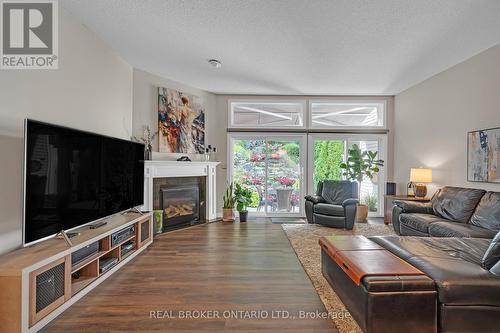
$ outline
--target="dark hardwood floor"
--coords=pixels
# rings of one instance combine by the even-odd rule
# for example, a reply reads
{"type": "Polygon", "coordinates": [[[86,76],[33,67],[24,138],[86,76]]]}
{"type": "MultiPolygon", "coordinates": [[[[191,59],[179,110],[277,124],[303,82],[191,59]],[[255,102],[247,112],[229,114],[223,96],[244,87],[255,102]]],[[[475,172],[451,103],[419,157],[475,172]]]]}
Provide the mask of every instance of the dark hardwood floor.
{"type": "Polygon", "coordinates": [[[300,311],[311,313],[325,309],[309,279],[299,262],[280,225],[263,220],[244,223],[213,223],[161,235],[156,238],[153,245],[50,323],[42,332],[181,332],[299,332],[303,333],[324,332],[338,332],[330,319],[300,319],[300,311]],[[219,318],[191,319],[178,318],[183,311],[210,310],[218,313],[219,318]],[[176,317],[159,319],[151,318],[151,311],[161,311],[155,313],[155,317],[176,317]],[[268,315],[268,319],[251,319],[258,315],[263,316],[268,315]],[[286,312],[276,311],[287,311],[292,318],[270,318],[286,316],[286,312]]]}

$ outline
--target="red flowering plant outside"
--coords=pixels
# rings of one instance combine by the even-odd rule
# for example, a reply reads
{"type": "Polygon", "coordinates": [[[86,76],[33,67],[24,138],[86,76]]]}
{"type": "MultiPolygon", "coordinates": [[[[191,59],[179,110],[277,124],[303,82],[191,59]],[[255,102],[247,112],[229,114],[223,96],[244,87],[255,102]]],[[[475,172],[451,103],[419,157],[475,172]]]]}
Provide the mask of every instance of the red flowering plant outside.
{"type": "Polygon", "coordinates": [[[251,185],[262,185],[263,183],[263,181],[261,179],[253,178],[251,180],[251,185]]]}
{"type": "Polygon", "coordinates": [[[260,153],[255,153],[250,156],[250,161],[253,162],[260,162],[265,160],[266,158],[266,154],[260,153]]]}
{"type": "Polygon", "coordinates": [[[291,187],[295,184],[296,180],[291,178],[285,177],[279,177],[274,180],[276,181],[282,185],[282,186],[287,187],[291,187]]]}
{"type": "Polygon", "coordinates": [[[297,206],[299,203],[300,198],[298,194],[292,194],[290,198],[290,199],[292,206],[297,206]]]}
{"type": "Polygon", "coordinates": [[[252,185],[254,186],[263,184],[263,181],[260,179],[250,175],[243,175],[240,182],[246,185],[252,185]]]}
{"type": "Polygon", "coordinates": [[[269,203],[273,203],[277,201],[277,199],[276,195],[269,194],[267,197],[267,202],[269,203]]]}

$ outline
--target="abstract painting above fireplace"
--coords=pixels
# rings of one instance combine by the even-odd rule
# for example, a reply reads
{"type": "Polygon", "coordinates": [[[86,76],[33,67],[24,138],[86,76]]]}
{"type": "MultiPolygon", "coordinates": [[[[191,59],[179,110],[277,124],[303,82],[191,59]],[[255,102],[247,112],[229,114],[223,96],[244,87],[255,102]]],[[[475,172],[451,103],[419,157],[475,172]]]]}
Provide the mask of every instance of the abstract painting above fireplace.
{"type": "Polygon", "coordinates": [[[202,154],[205,150],[205,111],[200,99],[196,96],[187,94],[175,90],[160,87],[158,90],[158,126],[159,148],[159,152],[176,153],[195,153],[202,154]]]}

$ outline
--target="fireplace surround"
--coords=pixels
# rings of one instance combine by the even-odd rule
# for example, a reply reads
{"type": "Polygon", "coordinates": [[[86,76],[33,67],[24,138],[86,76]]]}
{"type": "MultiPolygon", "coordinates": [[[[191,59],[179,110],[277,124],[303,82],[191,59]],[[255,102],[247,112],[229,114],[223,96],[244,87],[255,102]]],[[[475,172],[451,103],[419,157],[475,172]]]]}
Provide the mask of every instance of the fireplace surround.
{"type": "Polygon", "coordinates": [[[163,231],[173,230],[180,227],[217,220],[216,189],[216,174],[218,162],[193,161],[187,162],[160,160],[153,160],[151,161],[145,161],[145,170],[144,203],[140,210],[149,211],[163,209],[163,231]],[[196,201],[195,186],[198,190],[198,203],[192,204],[196,201]],[[185,203],[180,202],[179,198],[189,199],[185,203]],[[198,209],[198,214],[194,213],[198,209]],[[190,214],[192,208],[193,214],[190,214]],[[191,194],[190,200],[188,195],[191,194]],[[167,202],[163,202],[165,198],[167,202]],[[167,212],[164,211],[169,208],[167,212]]]}

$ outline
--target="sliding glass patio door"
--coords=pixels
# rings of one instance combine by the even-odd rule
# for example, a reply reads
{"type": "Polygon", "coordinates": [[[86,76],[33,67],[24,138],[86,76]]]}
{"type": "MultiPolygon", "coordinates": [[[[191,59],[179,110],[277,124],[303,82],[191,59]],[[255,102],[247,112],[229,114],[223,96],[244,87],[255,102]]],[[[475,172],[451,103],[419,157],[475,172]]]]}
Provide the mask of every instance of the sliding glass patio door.
{"type": "MultiPolygon", "coordinates": [[[[340,163],[346,161],[348,149],[355,144],[359,146],[362,151],[370,150],[378,152],[378,158],[382,159],[386,162],[386,135],[370,134],[334,134],[317,133],[308,135],[308,174],[309,184],[308,189],[310,193],[315,192],[318,181],[329,179],[334,180],[339,180],[344,179],[342,169],[340,169],[340,163]]],[[[371,179],[365,177],[361,183],[360,192],[360,202],[369,206],[369,216],[383,216],[383,200],[386,169],[382,167],[380,172],[371,179]]]]}
{"type": "Polygon", "coordinates": [[[251,214],[256,215],[280,217],[293,216],[304,216],[304,207],[303,199],[306,188],[305,184],[304,169],[306,161],[306,134],[295,134],[239,133],[228,135],[229,152],[228,156],[229,180],[245,185],[253,191],[252,198],[252,203],[248,209],[251,214]]]}

